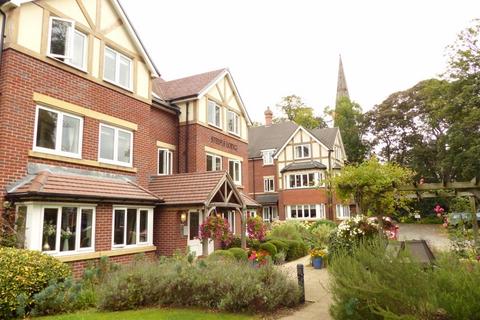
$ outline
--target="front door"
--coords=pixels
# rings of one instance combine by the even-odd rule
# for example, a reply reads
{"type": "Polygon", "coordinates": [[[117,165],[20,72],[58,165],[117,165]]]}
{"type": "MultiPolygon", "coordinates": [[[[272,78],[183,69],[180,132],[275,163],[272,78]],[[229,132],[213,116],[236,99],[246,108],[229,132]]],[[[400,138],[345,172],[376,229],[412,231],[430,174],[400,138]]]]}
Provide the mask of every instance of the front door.
{"type": "Polygon", "coordinates": [[[200,234],[200,225],[201,215],[200,211],[189,211],[188,218],[188,241],[189,251],[193,253],[198,257],[198,256],[202,255],[202,246],[201,242],[199,238],[200,234]]]}

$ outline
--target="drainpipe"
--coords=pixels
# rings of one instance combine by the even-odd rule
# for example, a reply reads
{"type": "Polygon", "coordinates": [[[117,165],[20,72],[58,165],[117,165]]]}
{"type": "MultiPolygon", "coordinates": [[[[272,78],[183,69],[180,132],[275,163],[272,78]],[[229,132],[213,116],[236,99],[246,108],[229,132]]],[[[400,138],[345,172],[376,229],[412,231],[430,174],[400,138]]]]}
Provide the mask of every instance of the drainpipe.
{"type": "Polygon", "coordinates": [[[252,162],[252,173],[253,189],[253,197],[256,201],[256,197],[255,180],[255,159],[253,159],[252,162]]]}
{"type": "Polygon", "coordinates": [[[6,3],[10,1],[8,0],[0,0],[0,15],[2,16],[1,36],[0,47],[0,73],[1,71],[1,65],[3,54],[4,42],[5,34],[6,16],[5,12],[1,9],[1,7],[6,3]]]}
{"type": "MultiPolygon", "coordinates": [[[[331,182],[329,182],[328,186],[329,190],[328,195],[328,200],[329,214],[332,220],[335,220],[334,212],[333,207],[333,194],[331,182]]],[[[333,150],[329,150],[328,153],[328,167],[330,179],[332,176],[332,171],[333,173],[332,166],[332,154],[333,150]]]]}
{"type": "Polygon", "coordinates": [[[185,173],[188,173],[188,153],[189,135],[189,102],[187,102],[186,105],[186,129],[185,148],[185,157],[184,155],[185,161],[185,173]]]}
{"type": "MultiPolygon", "coordinates": [[[[177,167],[176,173],[180,173],[180,111],[179,112],[178,110],[177,115],[178,119],[177,124],[177,141],[176,145],[177,149],[176,156],[177,154],[177,164],[176,169],[177,167]]],[[[172,105],[176,107],[180,110],[180,108],[176,104],[172,103],[172,105]]]]}

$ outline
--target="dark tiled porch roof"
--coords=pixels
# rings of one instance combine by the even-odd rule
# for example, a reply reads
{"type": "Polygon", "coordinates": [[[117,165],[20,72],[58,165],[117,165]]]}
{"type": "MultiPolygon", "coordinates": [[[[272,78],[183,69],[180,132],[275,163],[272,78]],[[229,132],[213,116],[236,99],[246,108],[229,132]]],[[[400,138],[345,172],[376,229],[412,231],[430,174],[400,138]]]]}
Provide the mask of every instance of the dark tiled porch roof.
{"type": "Polygon", "coordinates": [[[133,201],[155,203],[159,203],[163,200],[152,193],[129,180],[67,174],[53,173],[49,171],[41,171],[36,174],[29,177],[12,190],[8,191],[8,197],[28,199],[37,198],[86,199],[120,201],[118,202],[133,201]]]}
{"type": "Polygon", "coordinates": [[[258,202],[263,205],[268,204],[277,204],[278,202],[278,194],[276,193],[272,193],[274,194],[264,194],[256,195],[255,197],[257,202],[258,202]]]}
{"type": "Polygon", "coordinates": [[[290,171],[307,170],[314,169],[328,169],[325,165],[318,161],[308,161],[306,162],[300,162],[292,163],[284,167],[281,171],[281,173],[287,172],[290,171]]]}

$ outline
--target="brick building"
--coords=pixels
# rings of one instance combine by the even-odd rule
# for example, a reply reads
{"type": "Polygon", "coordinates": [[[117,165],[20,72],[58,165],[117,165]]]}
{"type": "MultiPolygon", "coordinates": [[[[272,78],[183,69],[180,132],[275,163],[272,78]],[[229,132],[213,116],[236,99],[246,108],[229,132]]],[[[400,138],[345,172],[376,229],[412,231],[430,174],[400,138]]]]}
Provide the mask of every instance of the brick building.
{"type": "Polygon", "coordinates": [[[198,239],[199,224],[211,213],[223,214],[229,221],[233,231],[240,232],[240,214],[259,205],[248,197],[248,130],[251,123],[230,72],[224,69],[166,82],[160,76],[117,0],[63,0],[19,1],[0,1],[5,34],[1,57],[0,82],[0,182],[1,214],[4,221],[15,224],[18,232],[24,234],[26,248],[44,251],[72,264],[75,270],[81,270],[88,261],[107,255],[114,261],[124,262],[131,260],[134,254],[171,254],[174,249],[184,249],[188,246],[199,255],[212,248],[201,248],[198,239]]]}

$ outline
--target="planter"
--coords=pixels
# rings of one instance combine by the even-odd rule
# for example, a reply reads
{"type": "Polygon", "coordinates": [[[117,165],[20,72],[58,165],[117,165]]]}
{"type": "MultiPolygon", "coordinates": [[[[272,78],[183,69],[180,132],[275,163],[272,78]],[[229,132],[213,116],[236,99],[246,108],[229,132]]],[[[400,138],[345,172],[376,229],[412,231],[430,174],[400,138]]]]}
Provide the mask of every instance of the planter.
{"type": "Polygon", "coordinates": [[[323,258],[321,257],[315,257],[311,259],[313,260],[312,261],[314,269],[321,269],[323,265],[323,258]]]}

